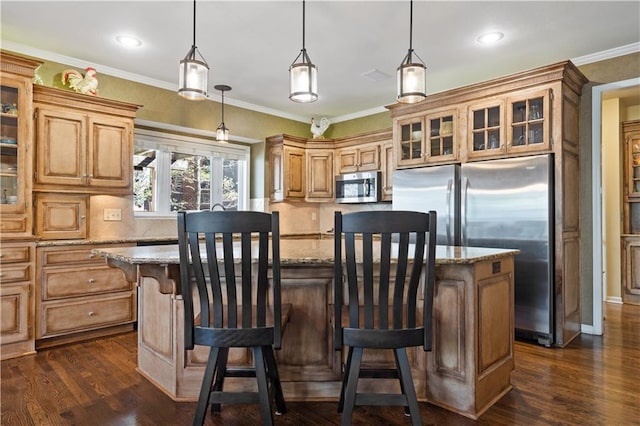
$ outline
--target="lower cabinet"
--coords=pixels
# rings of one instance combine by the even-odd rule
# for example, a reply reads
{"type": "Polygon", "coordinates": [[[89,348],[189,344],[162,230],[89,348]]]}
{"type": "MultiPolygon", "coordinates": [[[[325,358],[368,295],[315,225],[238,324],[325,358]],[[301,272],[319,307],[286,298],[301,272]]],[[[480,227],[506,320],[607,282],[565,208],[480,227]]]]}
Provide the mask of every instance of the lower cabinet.
{"type": "Polygon", "coordinates": [[[35,352],[35,339],[33,325],[34,301],[33,292],[35,243],[31,242],[3,242],[0,246],[0,312],[1,316],[0,327],[0,359],[4,360],[30,354],[35,352]]]}
{"type": "MultiPolygon", "coordinates": [[[[99,247],[112,247],[115,245],[60,245],[37,248],[37,264],[36,309],[37,315],[36,336],[38,348],[85,339],[91,337],[107,335],[133,328],[133,324],[136,320],[136,295],[134,283],[128,282],[121,270],[109,267],[103,258],[92,254],[91,249],[99,247]]],[[[122,244],[116,246],[131,246],[134,244],[122,244]]]]}
{"type": "Polygon", "coordinates": [[[622,256],[622,298],[624,303],[640,305],[640,235],[635,236],[626,236],[622,238],[622,247],[623,251],[622,256]]]}

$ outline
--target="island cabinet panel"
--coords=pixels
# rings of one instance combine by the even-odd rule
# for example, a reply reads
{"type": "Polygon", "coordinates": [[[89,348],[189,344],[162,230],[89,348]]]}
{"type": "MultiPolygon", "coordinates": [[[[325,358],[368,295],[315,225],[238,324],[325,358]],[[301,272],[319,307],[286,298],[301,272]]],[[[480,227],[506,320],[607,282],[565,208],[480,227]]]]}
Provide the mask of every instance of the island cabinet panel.
{"type": "MultiPolygon", "coordinates": [[[[519,251],[469,247],[439,247],[436,254],[436,280],[433,319],[434,337],[432,351],[426,353],[421,345],[407,350],[418,398],[475,419],[511,388],[510,377],[513,366],[513,258],[519,251]]],[[[281,244],[281,276],[282,302],[291,306],[280,349],[275,352],[286,401],[339,401],[343,367],[348,349],[334,350],[333,239],[282,239],[281,244]]],[[[195,401],[198,397],[209,348],[197,346],[192,350],[186,348],[184,342],[184,306],[181,294],[178,247],[96,248],[94,252],[106,257],[110,266],[123,270],[129,281],[138,285],[138,371],[173,399],[179,401],[195,401]]],[[[398,381],[393,379],[379,381],[360,379],[358,387],[376,392],[393,389],[400,391],[398,381]]],[[[393,365],[395,361],[390,351],[365,351],[364,365],[393,365]]],[[[235,348],[230,354],[229,365],[246,366],[253,360],[248,350],[235,348]]],[[[240,378],[225,383],[225,390],[239,390],[255,387],[255,380],[240,378]]],[[[348,314],[346,310],[342,314],[343,321],[348,314]]]]}
{"type": "MultiPolygon", "coordinates": [[[[112,334],[127,329],[132,329],[132,325],[136,318],[136,296],[135,289],[121,270],[110,268],[102,257],[91,254],[91,250],[102,245],[70,245],[38,247],[36,260],[37,268],[36,305],[36,344],[39,348],[86,339],[88,337],[112,334]]],[[[126,247],[133,244],[121,244],[126,247]]]]}
{"type": "Polygon", "coordinates": [[[434,299],[434,338],[432,351],[426,354],[426,398],[429,402],[471,418],[477,418],[496,401],[511,389],[510,376],[514,367],[513,352],[514,324],[513,297],[513,258],[506,258],[465,265],[442,265],[437,268],[437,278],[434,299]]]}
{"type": "Polygon", "coordinates": [[[3,242],[0,247],[0,359],[4,360],[24,355],[35,353],[34,312],[34,300],[33,291],[35,246],[33,242],[3,242]]]}

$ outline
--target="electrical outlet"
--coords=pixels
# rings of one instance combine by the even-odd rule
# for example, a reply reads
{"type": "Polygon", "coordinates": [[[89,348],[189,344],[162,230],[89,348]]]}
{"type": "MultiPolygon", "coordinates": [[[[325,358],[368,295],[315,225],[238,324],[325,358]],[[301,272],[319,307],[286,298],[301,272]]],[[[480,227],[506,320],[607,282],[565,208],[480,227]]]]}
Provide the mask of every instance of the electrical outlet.
{"type": "Polygon", "coordinates": [[[311,219],[312,221],[316,221],[316,212],[312,212],[311,215],[311,219]]]}
{"type": "Polygon", "coordinates": [[[122,220],[121,213],[121,209],[104,209],[103,216],[104,221],[120,221],[122,220]]]}

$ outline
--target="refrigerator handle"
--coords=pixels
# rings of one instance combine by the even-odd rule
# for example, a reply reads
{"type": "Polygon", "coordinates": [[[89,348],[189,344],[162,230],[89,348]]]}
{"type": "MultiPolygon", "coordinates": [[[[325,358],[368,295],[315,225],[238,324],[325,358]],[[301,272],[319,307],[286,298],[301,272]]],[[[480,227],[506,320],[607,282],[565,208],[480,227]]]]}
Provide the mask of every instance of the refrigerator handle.
{"type": "Polygon", "coordinates": [[[462,199],[461,206],[461,245],[466,247],[467,243],[467,234],[466,236],[467,228],[467,196],[469,183],[469,179],[466,177],[462,177],[462,191],[461,195],[462,199]]]}
{"type": "Polygon", "coordinates": [[[452,246],[451,231],[451,201],[453,181],[452,179],[449,179],[447,183],[446,204],[447,208],[446,217],[446,228],[447,244],[452,246]]]}

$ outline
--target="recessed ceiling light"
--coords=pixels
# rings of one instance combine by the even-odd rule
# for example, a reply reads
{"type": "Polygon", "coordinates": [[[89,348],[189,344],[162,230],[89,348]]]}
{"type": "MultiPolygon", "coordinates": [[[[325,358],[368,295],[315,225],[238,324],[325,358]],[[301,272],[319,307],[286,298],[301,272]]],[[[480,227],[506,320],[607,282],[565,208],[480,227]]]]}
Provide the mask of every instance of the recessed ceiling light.
{"type": "Polygon", "coordinates": [[[504,34],[500,32],[490,32],[482,35],[478,37],[477,41],[481,44],[487,45],[495,43],[500,40],[504,37],[504,34]]]}
{"type": "Polygon", "coordinates": [[[116,37],[116,41],[120,44],[126,47],[131,48],[136,48],[141,46],[142,42],[138,39],[132,36],[120,35],[116,37]]]}

